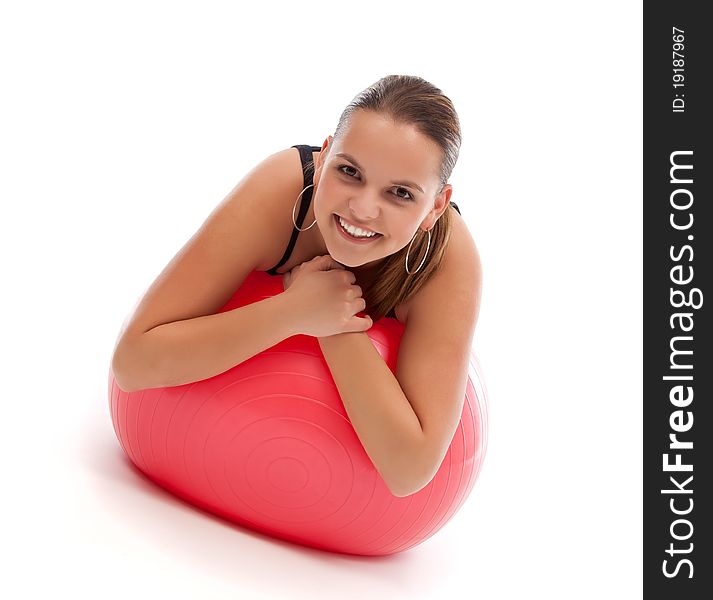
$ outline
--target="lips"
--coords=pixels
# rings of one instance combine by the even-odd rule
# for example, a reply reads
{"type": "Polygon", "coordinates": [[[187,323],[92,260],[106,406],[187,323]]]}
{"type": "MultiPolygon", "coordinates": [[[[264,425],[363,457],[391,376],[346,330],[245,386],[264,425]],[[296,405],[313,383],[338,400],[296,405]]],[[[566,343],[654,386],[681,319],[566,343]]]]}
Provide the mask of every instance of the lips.
{"type": "Polygon", "coordinates": [[[336,215],[338,220],[340,219],[344,221],[348,224],[352,226],[363,230],[371,233],[375,233],[377,234],[379,233],[369,228],[350,221],[338,215],[336,215]]]}
{"type": "Polygon", "coordinates": [[[335,214],[333,218],[335,225],[339,232],[341,236],[353,243],[362,244],[368,244],[383,236],[380,234],[376,233],[376,235],[370,237],[360,238],[356,238],[352,236],[343,229],[339,221],[339,216],[335,214]]]}

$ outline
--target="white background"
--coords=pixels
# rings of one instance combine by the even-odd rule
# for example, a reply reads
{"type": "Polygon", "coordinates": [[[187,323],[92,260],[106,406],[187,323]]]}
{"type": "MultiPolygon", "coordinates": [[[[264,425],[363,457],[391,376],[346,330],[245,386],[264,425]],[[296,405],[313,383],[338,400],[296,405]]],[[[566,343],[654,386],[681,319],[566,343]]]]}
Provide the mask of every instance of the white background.
{"type": "Polygon", "coordinates": [[[641,596],[642,227],[642,11],[641,2],[331,2],[121,2],[5,2],[0,10],[0,138],[2,377],[2,596],[9,598],[72,597],[206,599],[241,598],[632,598],[641,596]],[[260,159],[296,143],[322,145],[353,95],[388,73],[418,74],[441,88],[456,104],[464,133],[460,158],[451,180],[457,202],[479,248],[484,267],[484,288],[475,344],[490,392],[489,451],[480,477],[462,510],[436,535],[410,551],[383,559],[360,559],[320,552],[257,535],[195,510],[137,476],[127,464],[111,426],[106,387],[109,362],[118,330],[134,303],[215,206],[260,159]]]}

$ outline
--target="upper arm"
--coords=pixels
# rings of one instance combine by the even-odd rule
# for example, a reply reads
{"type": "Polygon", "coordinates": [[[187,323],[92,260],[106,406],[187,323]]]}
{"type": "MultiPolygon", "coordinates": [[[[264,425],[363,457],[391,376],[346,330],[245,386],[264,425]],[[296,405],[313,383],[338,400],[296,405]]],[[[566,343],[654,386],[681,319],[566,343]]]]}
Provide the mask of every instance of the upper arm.
{"type": "Polygon", "coordinates": [[[293,193],[301,174],[294,169],[294,149],[286,149],[269,156],[249,172],[209,215],[197,231],[176,254],[148,289],[124,324],[116,345],[132,340],[158,325],[215,313],[227,302],[249,273],[259,267],[274,244],[275,224],[281,214],[280,208],[293,193]]]}
{"type": "Polygon", "coordinates": [[[452,236],[441,267],[419,292],[409,307],[407,323],[400,342],[396,376],[406,397],[420,421],[423,432],[422,454],[418,458],[418,480],[424,484],[432,479],[446,454],[461,417],[465,395],[473,336],[479,309],[481,289],[481,265],[477,249],[466,229],[464,235],[452,236]]]}

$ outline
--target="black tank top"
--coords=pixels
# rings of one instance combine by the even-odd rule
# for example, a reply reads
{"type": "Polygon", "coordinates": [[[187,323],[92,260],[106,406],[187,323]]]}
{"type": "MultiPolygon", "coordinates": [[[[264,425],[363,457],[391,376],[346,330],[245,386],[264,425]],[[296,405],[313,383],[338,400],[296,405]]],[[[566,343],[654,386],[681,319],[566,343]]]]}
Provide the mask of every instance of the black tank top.
{"type": "MultiPolygon", "coordinates": [[[[299,151],[304,175],[303,187],[307,188],[312,182],[314,171],[314,166],[310,164],[308,169],[307,164],[312,158],[312,153],[320,151],[321,147],[317,146],[303,145],[295,145],[291,146],[299,151]]],[[[293,227],[291,238],[281,260],[272,268],[266,271],[269,275],[281,275],[276,270],[288,261],[294,248],[299,232],[297,228],[293,227]]],[[[302,195],[299,212],[296,220],[297,226],[301,228],[309,208],[314,187],[310,186],[302,195]]],[[[392,308],[386,316],[396,318],[394,309],[392,308]]],[[[452,201],[449,203],[460,213],[458,206],[452,201]]]]}
{"type": "MultiPolygon", "coordinates": [[[[304,175],[303,188],[305,188],[312,183],[314,172],[314,168],[311,164],[307,170],[307,164],[312,158],[312,152],[320,151],[322,147],[305,145],[295,145],[291,148],[297,148],[299,152],[304,175]]],[[[266,271],[269,275],[279,275],[276,270],[288,261],[294,248],[298,236],[300,232],[294,227],[287,247],[280,261],[272,268],[266,271]]],[[[310,186],[302,195],[300,204],[299,213],[296,219],[297,225],[301,228],[310,205],[314,187],[310,186]]]]}

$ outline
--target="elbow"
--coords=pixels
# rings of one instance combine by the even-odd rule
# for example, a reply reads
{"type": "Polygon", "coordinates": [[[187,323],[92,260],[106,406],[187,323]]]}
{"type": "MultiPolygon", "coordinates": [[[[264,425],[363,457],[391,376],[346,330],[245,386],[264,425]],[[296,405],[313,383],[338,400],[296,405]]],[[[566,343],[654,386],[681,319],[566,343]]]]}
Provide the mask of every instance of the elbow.
{"type": "Polygon", "coordinates": [[[114,373],[114,380],[117,386],[121,392],[128,394],[138,391],[139,388],[126,384],[123,380],[119,378],[114,373]]]}
{"type": "Polygon", "coordinates": [[[401,498],[413,495],[425,488],[434,478],[440,466],[444,456],[435,456],[422,439],[412,451],[401,454],[398,460],[383,466],[383,480],[393,496],[401,498]]]}
{"type": "Polygon", "coordinates": [[[389,491],[393,496],[401,498],[413,495],[420,491],[430,483],[430,480],[426,481],[412,482],[401,483],[397,485],[388,485],[389,491]]]}
{"type": "Polygon", "coordinates": [[[407,477],[395,478],[385,482],[390,492],[393,496],[401,498],[415,494],[423,489],[431,482],[435,475],[436,471],[428,470],[428,474],[424,475],[423,469],[417,474],[411,474],[407,477]]]}
{"type": "Polygon", "coordinates": [[[112,374],[115,382],[122,392],[128,393],[132,393],[147,387],[140,385],[141,381],[137,381],[134,365],[137,361],[132,359],[132,355],[127,347],[120,344],[116,348],[112,357],[111,366],[112,374]]]}
{"type": "Polygon", "coordinates": [[[121,362],[119,353],[115,352],[113,358],[112,356],[111,369],[112,375],[115,382],[122,392],[126,393],[130,393],[137,391],[138,387],[132,384],[126,374],[121,362]]]}
{"type": "Polygon", "coordinates": [[[421,489],[405,488],[397,488],[393,486],[388,486],[390,492],[394,497],[403,498],[411,495],[415,493],[421,489]]]}
{"type": "Polygon", "coordinates": [[[125,339],[118,343],[112,358],[112,370],[116,383],[122,391],[129,393],[137,391],[162,387],[167,387],[172,384],[166,382],[163,373],[168,372],[165,368],[165,359],[156,349],[151,337],[145,334],[141,336],[125,339]]]}

